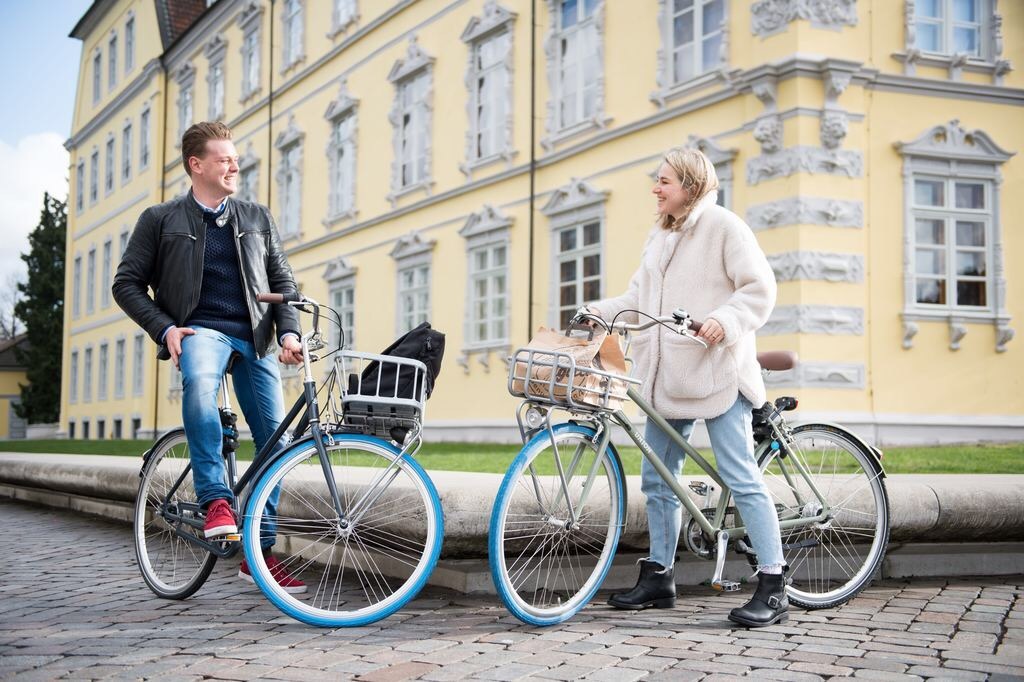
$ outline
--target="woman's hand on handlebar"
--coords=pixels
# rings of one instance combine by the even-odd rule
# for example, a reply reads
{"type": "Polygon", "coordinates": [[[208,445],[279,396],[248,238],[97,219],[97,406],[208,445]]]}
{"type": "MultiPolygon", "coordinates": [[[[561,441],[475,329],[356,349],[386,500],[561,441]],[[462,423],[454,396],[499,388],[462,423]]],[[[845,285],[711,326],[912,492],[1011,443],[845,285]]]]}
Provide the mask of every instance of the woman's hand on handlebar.
{"type": "Polygon", "coordinates": [[[724,341],[724,330],[718,321],[713,318],[708,318],[701,324],[697,333],[697,338],[704,340],[710,346],[724,341]]]}

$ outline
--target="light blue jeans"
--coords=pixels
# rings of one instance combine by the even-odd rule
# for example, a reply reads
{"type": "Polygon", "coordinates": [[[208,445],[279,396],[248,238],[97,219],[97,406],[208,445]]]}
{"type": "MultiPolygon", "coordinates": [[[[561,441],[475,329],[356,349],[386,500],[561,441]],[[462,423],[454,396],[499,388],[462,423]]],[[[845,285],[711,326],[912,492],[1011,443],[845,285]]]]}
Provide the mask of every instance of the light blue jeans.
{"type": "MultiPolygon", "coordinates": [[[[720,476],[729,487],[735,504],[746,526],[750,540],[758,557],[758,568],[764,568],[784,565],[777,513],[754,458],[751,419],[752,404],[741,395],[731,408],[720,416],[705,420],[720,476]]],[[[650,537],[650,559],[666,567],[673,565],[681,529],[681,501],[644,457],[642,464],[642,490],[645,495],[650,537]]],[[[652,449],[677,479],[682,471],[685,453],[670,437],[649,420],[645,430],[645,438],[652,449]]],[[[693,431],[694,419],[677,419],[667,421],[687,441],[693,431]]]]}
{"type": "MultiPolygon", "coordinates": [[[[237,353],[231,372],[235,394],[258,451],[262,449],[284,417],[283,395],[277,358],[271,354],[258,359],[254,344],[207,328],[194,327],[196,334],[184,337],[179,361],[183,386],[182,399],[183,423],[188,441],[195,489],[199,504],[204,505],[218,499],[233,500],[233,494],[227,483],[226,468],[222,453],[223,434],[219,411],[218,394],[231,354],[237,353]]],[[[265,521],[261,529],[261,545],[267,549],[275,543],[276,523],[265,521]]],[[[279,486],[269,497],[266,513],[272,519],[275,515],[280,492],[279,486]]],[[[286,444],[284,437],[274,448],[275,453],[286,444]]]]}

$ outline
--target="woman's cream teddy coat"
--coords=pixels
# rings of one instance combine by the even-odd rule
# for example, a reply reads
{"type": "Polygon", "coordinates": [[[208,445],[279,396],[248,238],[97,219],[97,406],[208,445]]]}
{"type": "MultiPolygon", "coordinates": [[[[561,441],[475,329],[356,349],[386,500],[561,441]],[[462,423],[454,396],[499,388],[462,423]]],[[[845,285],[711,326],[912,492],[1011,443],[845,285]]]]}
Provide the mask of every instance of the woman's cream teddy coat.
{"type": "MultiPolygon", "coordinates": [[[[642,395],[666,418],[711,418],[725,413],[742,393],[756,408],[766,402],[765,388],[756,356],[755,333],[767,320],[775,304],[776,284],[773,272],[749,227],[735,213],[716,205],[717,191],[703,196],[680,228],[669,230],[656,226],[649,235],[638,267],[625,294],[586,305],[609,321],[622,310],[638,310],[654,316],[668,315],[677,308],[684,308],[697,322],[715,318],[724,329],[724,340],[708,349],[659,325],[634,336],[631,353],[636,365],[635,375],[643,381],[642,395]]],[[[637,313],[623,313],[618,319],[637,322],[637,313]]]]}

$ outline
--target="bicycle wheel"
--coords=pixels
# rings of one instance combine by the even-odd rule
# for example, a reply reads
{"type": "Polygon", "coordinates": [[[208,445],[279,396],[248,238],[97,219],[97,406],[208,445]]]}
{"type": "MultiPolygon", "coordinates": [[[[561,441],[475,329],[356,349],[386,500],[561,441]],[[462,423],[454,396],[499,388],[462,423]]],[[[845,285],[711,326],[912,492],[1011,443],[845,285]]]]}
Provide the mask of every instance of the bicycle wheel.
{"type": "Polygon", "coordinates": [[[301,441],[282,454],[256,482],[246,506],[246,521],[243,545],[253,579],[266,596],[284,613],[306,624],[329,627],[356,626],[372,623],[397,611],[421,590],[437,561],[443,538],[443,514],[435,486],[417,462],[381,439],[358,435],[336,435],[327,448],[341,504],[342,518],[336,513],[313,440],[301,441]],[[272,552],[279,562],[276,572],[284,571],[307,586],[304,594],[289,593],[276,581],[261,550],[261,538],[273,533],[277,540],[272,552]],[[268,510],[268,501],[274,488],[281,487],[277,510],[268,510]]]}
{"type": "Polygon", "coordinates": [[[560,623],[570,618],[588,603],[602,583],[611,565],[625,518],[625,487],[619,459],[611,444],[600,459],[592,440],[595,430],[575,424],[561,424],[552,428],[558,455],[548,432],[541,433],[524,446],[506,473],[492,511],[489,535],[489,562],[497,593],[510,612],[525,623],[538,626],[560,623]],[[558,472],[558,459],[564,472],[566,484],[564,490],[558,472]],[[568,500],[576,520],[571,521],[568,500]],[[595,474],[588,487],[587,482],[592,470],[595,474]]]}
{"type": "MultiPolygon", "coordinates": [[[[134,542],[137,561],[144,581],[157,596],[169,599],[184,599],[194,594],[209,576],[216,561],[216,557],[180,536],[165,519],[165,509],[201,522],[191,472],[188,443],[183,429],[177,429],[168,433],[156,443],[144,467],[134,509],[134,542]]],[[[201,523],[199,531],[183,525],[185,531],[201,535],[201,523]]]]}
{"type": "Polygon", "coordinates": [[[794,428],[792,445],[787,450],[768,448],[758,460],[782,521],[818,516],[824,508],[806,478],[800,474],[791,458],[799,460],[811,475],[814,485],[832,510],[826,521],[782,530],[783,549],[792,582],[787,589],[790,602],[808,609],[829,608],[845,603],[870,583],[882,562],[888,542],[890,514],[883,472],[875,457],[855,437],[838,427],[824,424],[807,424],[794,428]]]}

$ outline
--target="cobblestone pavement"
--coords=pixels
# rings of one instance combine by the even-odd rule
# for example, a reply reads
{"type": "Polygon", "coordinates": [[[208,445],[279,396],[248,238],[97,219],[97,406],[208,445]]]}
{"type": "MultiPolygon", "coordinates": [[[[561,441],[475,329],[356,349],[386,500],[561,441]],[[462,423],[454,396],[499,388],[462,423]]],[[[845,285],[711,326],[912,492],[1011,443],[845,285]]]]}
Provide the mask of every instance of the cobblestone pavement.
{"type": "Polygon", "coordinates": [[[1024,679],[1024,576],[1007,579],[922,580],[878,583],[843,608],[811,612],[794,610],[787,624],[759,630],[731,629],[725,613],[744,599],[742,594],[720,595],[705,589],[684,591],[675,610],[615,612],[598,600],[568,624],[544,629],[524,626],[508,614],[494,597],[467,596],[430,588],[398,614],[371,626],[330,631],[307,627],[280,615],[254,587],[234,578],[237,560],[220,562],[208,583],[192,598],[181,603],[156,599],[144,585],[135,566],[130,530],[125,525],[0,500],[0,538],[9,563],[0,576],[0,678],[21,680],[78,679],[272,679],[308,682],[356,678],[369,681],[542,678],[560,680],[717,680],[748,676],[759,679],[814,680],[840,675],[879,680],[923,679],[1024,679]]]}

